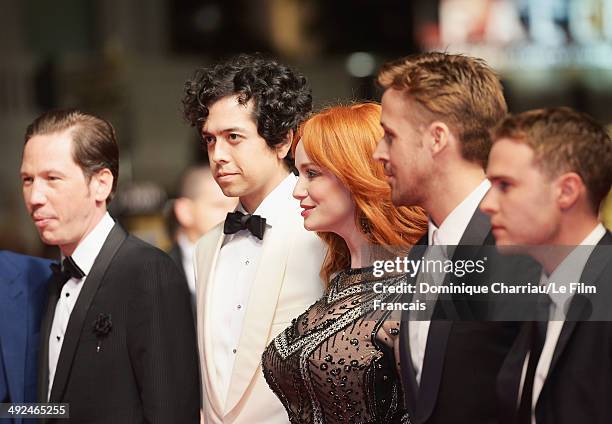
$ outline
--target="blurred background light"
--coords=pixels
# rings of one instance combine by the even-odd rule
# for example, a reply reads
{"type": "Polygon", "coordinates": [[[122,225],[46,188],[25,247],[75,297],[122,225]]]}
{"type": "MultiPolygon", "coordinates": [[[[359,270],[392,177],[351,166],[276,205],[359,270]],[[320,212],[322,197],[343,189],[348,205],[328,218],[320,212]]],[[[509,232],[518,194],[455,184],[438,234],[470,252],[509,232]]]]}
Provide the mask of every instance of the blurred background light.
{"type": "Polygon", "coordinates": [[[346,62],[346,67],[348,72],[353,76],[359,78],[370,76],[375,72],[376,68],[376,62],[372,54],[364,52],[356,52],[349,55],[346,62]]]}

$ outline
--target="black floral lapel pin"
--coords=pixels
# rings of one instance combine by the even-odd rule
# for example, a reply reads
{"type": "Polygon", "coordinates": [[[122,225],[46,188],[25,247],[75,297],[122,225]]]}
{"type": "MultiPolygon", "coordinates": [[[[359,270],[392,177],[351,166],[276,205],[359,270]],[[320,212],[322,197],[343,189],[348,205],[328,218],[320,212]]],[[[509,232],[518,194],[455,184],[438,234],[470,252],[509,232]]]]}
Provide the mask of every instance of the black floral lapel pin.
{"type": "Polygon", "coordinates": [[[100,352],[102,344],[102,340],[109,334],[112,328],[111,314],[100,313],[97,317],[93,324],[93,331],[96,335],[97,339],[97,343],[96,352],[100,352]]]}

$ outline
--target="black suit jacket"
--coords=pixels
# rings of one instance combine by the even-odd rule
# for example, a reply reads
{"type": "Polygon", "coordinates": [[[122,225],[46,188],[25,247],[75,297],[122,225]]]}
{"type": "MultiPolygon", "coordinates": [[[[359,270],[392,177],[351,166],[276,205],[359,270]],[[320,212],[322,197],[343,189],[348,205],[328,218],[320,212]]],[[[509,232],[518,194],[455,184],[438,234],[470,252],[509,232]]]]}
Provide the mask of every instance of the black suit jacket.
{"type": "MultiPolygon", "coordinates": [[[[490,322],[469,318],[470,314],[479,309],[477,302],[464,296],[452,296],[448,299],[441,295],[438,299],[429,329],[420,384],[417,385],[410,352],[408,321],[408,312],[403,313],[400,331],[400,360],[406,407],[414,424],[460,423],[473,423],[484,424],[497,422],[496,395],[495,391],[497,374],[518,333],[519,324],[515,322],[490,322]]],[[[478,257],[485,246],[493,247],[495,242],[491,232],[490,219],[479,210],[475,211],[454,253],[453,260],[478,257]]],[[[470,281],[469,284],[488,284],[492,281],[484,274],[481,281],[470,281]]],[[[427,245],[427,235],[418,243],[427,245]]],[[[449,277],[447,273],[445,285],[449,277]]]]}
{"type": "MultiPolygon", "coordinates": [[[[597,294],[583,298],[574,296],[568,314],[568,319],[564,322],[544,385],[536,403],[536,420],[538,424],[574,424],[578,423],[601,424],[612,422],[612,403],[610,397],[612,390],[612,302],[612,234],[607,232],[590,255],[580,278],[581,283],[597,285],[597,294]],[[586,317],[593,312],[592,318],[597,317],[600,321],[580,320],[586,317]]],[[[500,405],[500,422],[506,424],[514,423],[516,419],[518,396],[523,365],[529,348],[529,325],[525,324],[511,351],[505,361],[498,377],[498,390],[500,405]]]]}
{"type": "Polygon", "coordinates": [[[186,271],[183,267],[183,257],[182,252],[180,246],[176,243],[174,243],[171,247],[171,248],[168,252],[168,254],[173,260],[177,265],[183,277],[186,279],[186,271]]]}
{"type": "MultiPolygon", "coordinates": [[[[173,261],[163,252],[127,234],[120,226],[114,225],[84,283],[69,320],[50,395],[49,402],[65,402],[70,404],[70,419],[57,422],[78,423],[199,423],[199,389],[196,341],[187,285],[173,261]],[[94,324],[101,313],[109,316],[113,326],[105,336],[94,331],[94,324]]],[[[41,347],[39,361],[39,401],[46,401],[48,384],[48,370],[49,336],[58,298],[57,281],[53,280],[49,288],[49,300],[41,328],[41,347]]]]}

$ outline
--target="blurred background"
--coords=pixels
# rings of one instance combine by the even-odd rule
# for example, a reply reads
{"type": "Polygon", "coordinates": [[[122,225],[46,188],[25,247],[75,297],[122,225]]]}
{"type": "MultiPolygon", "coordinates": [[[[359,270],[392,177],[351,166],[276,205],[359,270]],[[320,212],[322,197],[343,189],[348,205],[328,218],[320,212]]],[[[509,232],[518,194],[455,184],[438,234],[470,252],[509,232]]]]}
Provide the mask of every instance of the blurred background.
{"type": "MultiPolygon", "coordinates": [[[[196,69],[236,53],[261,51],[298,68],[311,81],[316,109],[338,102],[381,99],[373,80],[380,65],[387,60],[421,51],[437,50],[481,56],[501,74],[512,113],[538,107],[565,105],[589,113],[608,126],[612,125],[612,0],[136,0],[0,0],[0,132],[3,153],[0,157],[0,248],[36,255],[55,256],[56,250],[45,250],[24,208],[18,175],[25,128],[40,112],[57,107],[78,107],[109,119],[117,130],[121,151],[119,192],[112,204],[113,214],[139,236],[165,249],[171,244],[163,223],[168,200],[175,196],[180,175],[186,167],[206,160],[194,130],[182,120],[181,105],[183,85],[196,69]]],[[[608,228],[612,225],[612,206],[603,211],[608,228]]]]}

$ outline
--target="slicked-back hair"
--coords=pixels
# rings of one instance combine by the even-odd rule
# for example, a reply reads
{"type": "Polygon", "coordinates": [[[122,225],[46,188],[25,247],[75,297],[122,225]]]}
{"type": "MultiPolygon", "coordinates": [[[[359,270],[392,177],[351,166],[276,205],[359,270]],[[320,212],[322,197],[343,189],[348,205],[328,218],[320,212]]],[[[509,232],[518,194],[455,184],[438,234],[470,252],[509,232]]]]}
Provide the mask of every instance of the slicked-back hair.
{"type": "Polygon", "coordinates": [[[610,191],[612,183],[612,140],[604,127],[588,115],[565,107],[539,109],[508,116],[492,131],[493,142],[504,139],[526,144],[533,149],[535,162],[551,179],[567,172],[575,172],[580,176],[587,189],[589,200],[593,210],[597,215],[602,201],[610,191]]]}
{"type": "MultiPolygon", "coordinates": [[[[198,69],[193,78],[185,83],[183,102],[185,119],[196,127],[200,137],[209,112],[209,107],[222,98],[236,94],[240,103],[245,104],[253,100],[253,119],[257,126],[258,134],[265,139],[268,146],[272,148],[286,141],[290,130],[296,131],[298,126],[308,115],[312,108],[312,96],[305,77],[292,69],[273,60],[264,58],[260,55],[249,55],[243,54],[211,67],[198,69]]],[[[289,169],[293,168],[293,157],[288,153],[285,161],[289,169]]]]}
{"type": "Polygon", "coordinates": [[[438,52],[429,52],[409,56],[387,63],[381,69],[378,76],[378,83],[384,89],[392,88],[404,92],[408,100],[416,105],[421,124],[427,125],[436,120],[446,123],[459,139],[462,157],[468,161],[478,163],[485,166],[491,146],[489,130],[499,122],[507,113],[507,107],[503,94],[503,88],[497,75],[483,60],[462,55],[457,55],[438,52]]]}
{"type": "Polygon", "coordinates": [[[119,173],[119,151],[114,128],[109,122],[95,115],[82,112],[75,109],[58,109],[46,112],[39,116],[27,127],[24,139],[24,146],[33,136],[54,134],[68,131],[72,141],[72,155],[75,162],[82,170],[88,182],[94,174],[106,168],[110,170],[114,178],[110,195],[106,200],[107,204],[111,201],[116,190],[119,173]]]}

